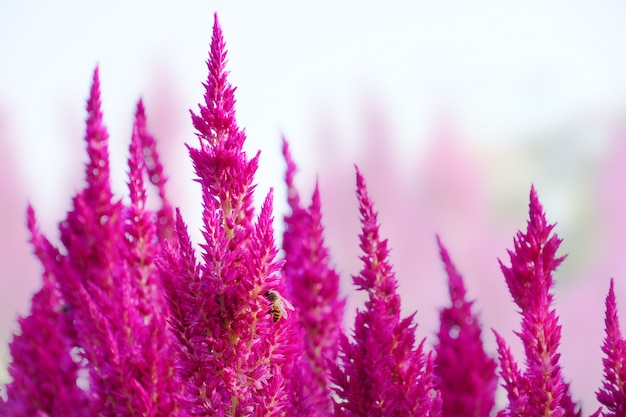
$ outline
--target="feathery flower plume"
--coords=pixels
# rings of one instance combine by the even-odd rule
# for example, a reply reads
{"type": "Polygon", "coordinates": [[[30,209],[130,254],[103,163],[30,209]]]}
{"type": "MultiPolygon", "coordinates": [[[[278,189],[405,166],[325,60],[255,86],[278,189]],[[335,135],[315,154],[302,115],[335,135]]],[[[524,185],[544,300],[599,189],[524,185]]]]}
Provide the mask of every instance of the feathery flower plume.
{"type": "Polygon", "coordinates": [[[481,327],[477,316],[472,311],[473,301],[466,300],[466,291],[462,277],[455,267],[445,247],[437,235],[439,251],[447,273],[451,305],[440,312],[440,328],[438,334],[438,342],[436,346],[435,371],[437,377],[437,386],[442,396],[442,417],[465,416],[488,417],[495,403],[495,393],[497,386],[496,362],[485,353],[481,338],[481,327]]]}
{"type": "Polygon", "coordinates": [[[606,298],[606,304],[605,327],[606,337],[602,347],[605,357],[603,358],[604,374],[604,379],[602,387],[596,394],[599,402],[605,406],[608,411],[602,414],[606,417],[616,417],[626,415],[626,342],[623,338],[619,326],[618,314],[614,290],[614,282],[611,278],[609,292],[606,298]]]}
{"type": "Polygon", "coordinates": [[[303,352],[296,360],[294,371],[300,374],[292,377],[290,394],[295,398],[289,402],[293,408],[288,415],[330,416],[332,412],[331,383],[329,376],[329,362],[333,363],[337,360],[338,344],[345,304],[345,300],[339,300],[339,276],[329,265],[329,254],[324,242],[319,187],[316,185],[309,208],[302,207],[299,194],[294,183],[294,176],[297,168],[290,154],[287,141],[283,139],[283,154],[287,164],[286,178],[288,202],[292,212],[284,218],[285,230],[283,237],[283,247],[285,254],[285,262],[283,270],[287,287],[287,293],[296,308],[301,339],[296,343],[303,343],[303,352]]]}
{"type": "MultiPolygon", "coordinates": [[[[13,360],[9,367],[9,373],[13,380],[6,388],[7,403],[0,402],[0,416],[27,417],[41,415],[77,417],[82,416],[87,400],[86,393],[77,384],[79,366],[73,359],[71,353],[72,344],[65,327],[67,323],[63,318],[64,310],[56,286],[56,279],[44,262],[43,286],[32,298],[30,316],[19,319],[21,334],[16,335],[9,347],[13,360]]],[[[40,252],[44,249],[51,250],[38,230],[33,209],[29,205],[27,213],[28,228],[31,232],[31,242],[38,257],[43,260],[46,256],[40,252]]]]}
{"type": "Polygon", "coordinates": [[[498,416],[506,416],[511,415],[511,410],[515,410],[516,415],[525,416],[531,415],[528,409],[528,399],[527,395],[529,388],[527,385],[528,381],[523,377],[518,365],[513,356],[505,340],[500,334],[493,330],[498,347],[498,352],[501,371],[501,375],[503,379],[503,386],[506,390],[508,402],[508,407],[498,413],[498,416]]]}
{"type": "Polygon", "coordinates": [[[376,211],[368,195],[363,175],[356,169],[357,190],[362,226],[361,242],[363,269],[353,280],[358,289],[367,291],[369,298],[363,311],[358,311],[356,316],[353,343],[343,334],[340,341],[339,366],[333,369],[333,377],[339,399],[336,403],[336,416],[437,416],[441,415],[440,397],[434,386],[432,355],[425,355],[423,350],[424,340],[415,348],[415,333],[414,314],[404,319],[400,319],[400,298],[397,292],[397,282],[388,259],[387,241],[380,238],[376,211]]]}
{"type": "Polygon", "coordinates": [[[177,247],[169,247],[159,265],[171,312],[170,324],[177,341],[178,372],[184,385],[183,404],[188,415],[264,416],[281,415],[285,406],[286,398],[281,368],[285,361],[285,349],[281,342],[290,328],[290,320],[281,319],[274,323],[269,312],[275,308],[265,295],[269,291],[282,291],[272,224],[272,193],[268,195],[256,221],[253,208],[254,175],[257,169],[259,154],[249,160],[242,148],[246,135],[236,124],[234,90],[227,79],[225,45],[218,20],[215,14],[204,103],[200,105],[199,114],[191,113],[199,142],[199,148],[188,147],[202,191],[204,224],[201,263],[197,261],[186,227],[178,212],[176,229],[177,247]]]}
{"type": "MultiPolygon", "coordinates": [[[[147,128],[147,122],[143,102],[140,100],[137,107],[133,134],[137,136],[137,140],[132,144],[130,149],[131,157],[136,152],[134,165],[129,163],[130,170],[134,166],[142,166],[142,171],[136,173],[135,177],[140,178],[143,183],[143,171],[145,173],[150,182],[156,187],[161,205],[157,210],[155,214],[156,218],[152,219],[156,226],[156,233],[159,241],[168,240],[173,240],[174,226],[173,209],[165,193],[165,187],[167,179],[156,148],[156,140],[150,133],[147,128]],[[133,150],[133,145],[137,150],[133,150]]],[[[146,198],[142,197],[141,207],[144,208],[146,198]]]]}
{"type": "Polygon", "coordinates": [[[502,338],[496,333],[501,366],[501,372],[510,402],[503,414],[508,415],[547,416],[581,416],[568,392],[569,386],[564,382],[561,372],[558,349],[561,331],[555,311],[552,307],[553,296],[550,292],[553,285],[552,274],[564,259],[555,255],[562,240],[552,233],[555,224],[548,224],[533,186],[530,192],[529,217],[526,233],[518,232],[514,241],[515,250],[508,250],[511,266],[507,267],[500,260],[500,265],[510,292],[522,315],[522,328],[518,335],[522,341],[526,358],[526,370],[521,374],[502,338]]]}
{"type": "MultiPolygon", "coordinates": [[[[121,416],[152,415],[177,415],[177,403],[174,396],[178,386],[173,378],[173,359],[166,330],[161,290],[152,258],[160,250],[155,228],[156,215],[145,208],[146,195],[143,180],[145,171],[142,149],[151,145],[144,142],[146,133],[143,106],[139,104],[130,147],[129,170],[130,207],[114,199],[110,184],[108,149],[108,134],[102,119],[98,71],[96,67],[87,108],[87,123],[85,139],[87,144],[86,187],[73,198],[73,209],[59,227],[63,250],[54,248],[46,238],[36,232],[34,214],[29,212],[29,222],[34,246],[47,274],[54,278],[59,291],[63,314],[57,316],[61,322],[56,330],[64,330],[71,341],[72,351],[88,373],[87,390],[89,401],[85,402],[77,395],[75,409],[80,415],[121,416]]],[[[65,378],[75,379],[75,369],[67,365],[59,371],[69,371],[65,378]]]]}

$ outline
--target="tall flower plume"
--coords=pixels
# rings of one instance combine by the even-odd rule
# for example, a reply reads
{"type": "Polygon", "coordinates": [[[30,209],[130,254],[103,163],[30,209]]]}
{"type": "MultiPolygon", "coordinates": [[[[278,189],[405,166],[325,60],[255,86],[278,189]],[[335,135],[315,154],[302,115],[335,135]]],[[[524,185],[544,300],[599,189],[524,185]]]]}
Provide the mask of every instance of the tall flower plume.
{"type": "MultiPolygon", "coordinates": [[[[34,211],[29,211],[28,216],[33,246],[44,267],[44,285],[42,296],[55,297],[58,291],[59,300],[47,307],[63,313],[56,316],[60,322],[56,327],[58,339],[68,338],[68,345],[88,375],[88,399],[83,401],[84,392],[77,396],[74,411],[80,415],[121,416],[152,415],[177,415],[178,407],[175,395],[178,387],[173,377],[173,358],[164,324],[166,311],[153,261],[160,248],[156,223],[164,233],[172,226],[156,218],[160,216],[146,209],[146,193],[143,177],[148,171],[143,162],[144,149],[151,149],[153,167],[160,166],[153,141],[146,129],[143,104],[138,105],[130,147],[129,166],[129,186],[130,202],[128,206],[115,198],[111,189],[108,153],[108,134],[102,118],[98,69],[95,69],[90,97],[87,102],[87,124],[85,138],[89,160],[86,166],[86,187],[73,198],[73,209],[59,226],[62,249],[57,249],[37,231],[34,211]]],[[[64,359],[59,377],[76,380],[76,370],[64,359]]],[[[167,219],[167,203],[164,196],[165,177],[161,176],[158,182],[162,199],[161,217],[167,219]]],[[[31,320],[42,315],[35,302],[31,320]]],[[[36,390],[31,397],[36,399],[39,394],[36,390]]]]}
{"type": "Polygon", "coordinates": [[[356,176],[357,190],[362,226],[360,238],[363,267],[359,275],[353,277],[353,281],[359,290],[367,291],[369,298],[363,311],[357,312],[352,343],[344,334],[340,340],[339,366],[333,369],[334,382],[337,386],[336,394],[339,398],[336,404],[336,415],[343,416],[441,416],[440,396],[435,392],[432,355],[424,353],[423,340],[416,348],[414,314],[404,319],[400,319],[400,298],[397,292],[397,282],[388,259],[387,241],[380,238],[376,212],[367,192],[364,178],[357,169],[356,176]]]}
{"type": "MultiPolygon", "coordinates": [[[[13,380],[7,387],[7,403],[0,401],[0,415],[6,416],[23,417],[42,415],[82,416],[88,400],[86,393],[77,384],[79,365],[71,356],[72,342],[65,327],[67,323],[62,316],[65,312],[56,287],[57,283],[56,278],[44,262],[43,281],[42,287],[32,298],[30,315],[19,320],[21,335],[16,335],[10,346],[13,361],[8,368],[13,380]]],[[[35,248],[35,254],[41,259],[45,259],[43,248],[53,251],[38,230],[33,211],[29,206],[27,216],[28,227],[31,232],[31,243],[35,248]]]]}
{"type": "Polygon", "coordinates": [[[558,347],[560,342],[561,330],[555,310],[552,306],[553,298],[551,291],[553,284],[552,274],[565,258],[556,256],[561,240],[553,232],[554,224],[548,224],[534,187],[530,190],[529,218],[526,233],[518,232],[514,242],[515,249],[508,251],[512,265],[508,268],[500,260],[500,266],[513,299],[519,308],[522,319],[522,328],[518,334],[523,344],[526,360],[526,370],[521,374],[512,358],[504,340],[500,335],[496,334],[501,365],[501,374],[505,382],[509,403],[503,415],[552,416],[576,416],[580,415],[570,397],[568,384],[564,382],[559,361],[558,347]]]}
{"type": "Polygon", "coordinates": [[[285,254],[285,263],[283,269],[287,287],[287,293],[296,308],[299,328],[302,334],[303,352],[296,360],[294,371],[300,374],[291,378],[293,395],[291,415],[332,416],[331,383],[329,376],[329,363],[334,363],[337,358],[339,337],[341,333],[341,322],[344,314],[345,300],[339,300],[339,276],[329,265],[329,254],[324,242],[319,189],[316,185],[310,206],[306,208],[302,206],[294,181],[296,166],[289,152],[287,141],[283,139],[283,152],[287,165],[286,178],[288,202],[291,212],[285,219],[285,231],[283,237],[283,247],[285,254]]]}
{"type": "Polygon", "coordinates": [[[253,209],[254,175],[257,169],[259,154],[249,160],[242,148],[246,135],[236,124],[234,90],[227,79],[225,45],[218,20],[215,14],[204,103],[200,105],[199,114],[191,113],[199,141],[199,148],[188,147],[202,191],[204,229],[201,262],[197,261],[185,224],[178,212],[176,230],[177,244],[168,249],[159,265],[171,312],[170,324],[177,341],[178,372],[184,383],[183,401],[185,410],[191,415],[205,415],[260,416],[281,415],[286,402],[281,368],[285,359],[281,342],[291,325],[288,319],[274,323],[268,312],[273,308],[265,295],[269,291],[282,291],[272,221],[272,193],[268,195],[257,219],[253,209]]]}
{"type": "Polygon", "coordinates": [[[485,353],[481,338],[481,328],[478,318],[472,311],[473,302],[467,300],[465,288],[462,277],[455,267],[446,249],[439,238],[437,237],[441,258],[448,276],[448,284],[451,302],[451,306],[443,309],[440,314],[440,328],[438,334],[438,344],[436,345],[435,372],[442,398],[442,417],[465,416],[488,417],[495,403],[495,393],[497,386],[496,362],[485,353]]]}

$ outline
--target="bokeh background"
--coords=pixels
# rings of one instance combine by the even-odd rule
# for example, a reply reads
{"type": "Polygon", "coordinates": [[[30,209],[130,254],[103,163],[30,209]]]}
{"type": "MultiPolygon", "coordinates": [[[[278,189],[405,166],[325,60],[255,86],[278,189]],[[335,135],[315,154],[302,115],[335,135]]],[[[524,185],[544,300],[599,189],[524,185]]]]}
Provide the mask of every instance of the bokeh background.
{"type": "Polygon", "coordinates": [[[519,329],[518,316],[500,274],[497,257],[506,261],[515,231],[526,226],[529,187],[533,182],[569,257],[555,276],[556,308],[563,326],[561,363],[576,400],[583,401],[587,414],[597,406],[594,393],[601,381],[604,304],[610,277],[615,277],[619,305],[626,319],[626,27],[626,4],[619,1],[531,1],[518,4],[493,0],[422,2],[317,1],[306,5],[288,1],[162,1],[111,1],[105,4],[88,1],[4,1],[0,3],[0,381],[7,381],[8,344],[19,316],[28,313],[30,298],[39,285],[41,269],[28,246],[24,220],[27,201],[34,206],[46,235],[57,242],[56,226],[70,208],[72,194],[82,186],[84,105],[95,65],[100,66],[104,115],[110,134],[113,176],[120,196],[125,194],[126,153],[137,99],[143,96],[151,129],[157,137],[170,180],[168,189],[172,202],[180,207],[192,230],[200,229],[199,193],[183,143],[196,144],[188,113],[202,98],[213,14],[218,11],[229,50],[230,81],[236,86],[238,121],[247,130],[249,153],[262,149],[256,201],[261,202],[269,187],[274,187],[278,240],[285,211],[281,135],[287,137],[300,170],[297,180],[307,200],[317,179],[320,185],[327,239],[348,300],[346,329],[364,297],[353,292],[350,275],[358,272],[358,215],[354,190],[354,163],[362,169],[380,214],[383,234],[388,237],[406,315],[417,310],[418,336],[434,343],[439,309],[448,303],[445,278],[434,239],[439,232],[464,279],[486,329],[483,334],[488,351],[496,351],[492,328],[507,336],[520,363],[522,350],[512,332],[519,329]]]}

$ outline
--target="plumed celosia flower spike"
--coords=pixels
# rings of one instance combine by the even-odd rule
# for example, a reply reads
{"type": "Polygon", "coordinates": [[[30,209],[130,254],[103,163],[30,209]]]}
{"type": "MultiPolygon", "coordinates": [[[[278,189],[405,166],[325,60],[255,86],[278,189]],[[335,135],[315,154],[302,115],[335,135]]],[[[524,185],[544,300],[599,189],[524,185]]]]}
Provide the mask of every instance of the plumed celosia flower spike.
{"type": "Polygon", "coordinates": [[[496,362],[485,353],[481,337],[481,328],[478,318],[472,311],[473,302],[466,300],[466,291],[462,277],[455,267],[446,249],[437,236],[440,254],[448,276],[448,286],[452,305],[440,311],[440,328],[438,334],[438,343],[436,347],[435,372],[443,402],[442,417],[464,416],[488,417],[495,403],[495,393],[497,386],[496,362]]]}
{"type": "Polygon", "coordinates": [[[218,142],[228,142],[220,146],[230,148],[241,148],[245,139],[244,135],[240,132],[235,119],[235,107],[234,88],[227,79],[229,73],[226,69],[227,59],[227,51],[221,27],[218,20],[217,14],[214,14],[214,20],[212,40],[207,64],[209,72],[204,95],[205,104],[200,106],[200,115],[191,113],[193,123],[201,140],[201,145],[210,146],[218,146],[218,142]]]}
{"type": "Polygon", "coordinates": [[[129,307],[129,320],[134,312],[136,322],[128,324],[129,330],[135,333],[128,341],[132,354],[126,356],[130,358],[130,365],[140,369],[130,369],[130,377],[136,380],[137,385],[141,384],[142,401],[153,404],[144,409],[149,412],[154,412],[165,415],[176,415],[179,411],[178,402],[175,397],[180,391],[180,383],[174,376],[174,364],[175,358],[171,343],[170,334],[166,326],[167,311],[162,284],[155,266],[155,258],[160,252],[166,238],[173,235],[173,226],[170,222],[173,218],[164,190],[165,179],[161,172],[156,179],[153,174],[162,170],[159,162],[154,139],[147,129],[143,103],[139,101],[136,112],[128,158],[130,203],[124,220],[126,244],[128,251],[125,261],[128,267],[130,297],[122,301],[132,303],[129,307]],[[151,182],[158,187],[161,206],[157,213],[147,209],[147,193],[144,181],[145,174],[149,177],[151,182]],[[142,347],[142,351],[132,351],[132,342],[142,347]]]}
{"type": "Polygon", "coordinates": [[[503,337],[493,330],[495,335],[498,347],[498,353],[502,379],[503,379],[503,386],[507,392],[508,407],[498,413],[498,416],[506,417],[511,416],[531,416],[532,414],[527,408],[528,403],[527,398],[528,389],[527,382],[522,375],[518,365],[513,357],[507,344],[503,337]]]}
{"type": "MultiPolygon", "coordinates": [[[[73,209],[59,226],[61,241],[68,255],[59,257],[55,263],[60,290],[67,307],[67,316],[74,325],[74,343],[80,350],[84,361],[88,363],[90,391],[93,399],[93,409],[101,408],[112,414],[112,404],[119,401],[117,389],[124,388],[121,375],[113,380],[108,377],[116,366],[106,366],[113,357],[109,354],[116,342],[112,323],[123,323],[119,320],[122,310],[116,303],[121,299],[116,291],[122,288],[122,284],[112,278],[118,274],[112,270],[123,271],[121,253],[118,247],[118,236],[123,236],[122,204],[114,200],[110,185],[108,134],[102,118],[98,69],[95,69],[90,94],[87,103],[87,114],[85,139],[88,157],[86,168],[86,187],[73,198],[73,209]]],[[[119,356],[112,361],[120,361],[119,356]]]]}
{"type": "MultiPolygon", "coordinates": [[[[143,102],[140,100],[138,104],[135,117],[134,132],[138,137],[137,146],[137,160],[142,164],[143,168],[141,175],[146,174],[149,180],[157,189],[160,205],[159,209],[156,212],[156,219],[154,222],[157,228],[157,235],[160,242],[165,239],[170,240],[173,238],[174,219],[173,221],[173,209],[166,196],[165,187],[167,180],[156,146],[156,141],[148,130],[143,102]]],[[[131,148],[131,157],[133,152],[131,148]]]]}
{"type": "Polygon", "coordinates": [[[21,333],[15,336],[9,347],[13,359],[8,369],[13,381],[6,387],[7,399],[6,403],[0,402],[0,416],[27,417],[39,415],[60,416],[83,416],[87,403],[87,395],[77,384],[79,366],[72,358],[70,353],[72,346],[63,316],[65,311],[56,288],[55,275],[46,267],[48,254],[55,254],[55,250],[40,233],[36,223],[34,211],[29,205],[27,215],[28,227],[31,233],[31,240],[35,253],[44,265],[42,288],[32,297],[30,316],[19,319],[21,333]]]}
{"type": "MultiPolygon", "coordinates": [[[[121,202],[113,199],[110,182],[108,142],[108,133],[103,123],[101,108],[99,72],[97,67],[94,72],[93,81],[87,105],[86,133],[85,137],[88,159],[85,169],[86,175],[86,187],[73,198],[73,211],[69,212],[65,221],[60,224],[61,241],[67,249],[68,267],[73,267],[80,276],[64,278],[66,279],[75,278],[79,281],[72,281],[70,285],[80,285],[84,280],[103,288],[114,287],[109,271],[119,260],[120,254],[116,246],[117,234],[121,229],[123,220],[121,214],[123,210],[121,202]]],[[[69,291],[63,295],[71,308],[80,301],[73,299],[79,297],[78,292],[69,291]]]]}
{"type": "Polygon", "coordinates": [[[200,143],[199,149],[188,147],[203,194],[203,238],[201,259],[198,263],[185,225],[178,213],[177,228],[177,247],[168,248],[159,265],[171,311],[170,323],[177,340],[178,371],[185,385],[184,400],[185,411],[191,415],[233,415],[260,416],[281,415],[287,401],[281,369],[289,355],[284,345],[293,318],[274,320],[270,311],[276,309],[266,295],[267,291],[283,291],[279,270],[281,265],[275,261],[277,250],[273,235],[272,214],[272,192],[268,195],[258,217],[254,217],[252,194],[254,189],[253,178],[257,168],[258,154],[250,160],[242,149],[245,136],[235,122],[233,89],[227,81],[225,45],[219,23],[215,15],[206,87],[205,104],[200,106],[200,114],[192,116],[200,143]]]}
{"type": "Polygon", "coordinates": [[[626,416],[626,342],[623,338],[619,326],[618,314],[614,290],[614,282],[611,278],[609,292],[606,298],[605,330],[606,335],[602,349],[605,355],[603,359],[604,375],[604,379],[602,387],[597,393],[597,399],[605,407],[607,411],[603,412],[603,416],[608,417],[626,416]]]}
{"type": "Polygon", "coordinates": [[[84,192],[85,198],[90,201],[97,201],[102,206],[109,206],[113,196],[110,185],[110,172],[108,142],[109,136],[103,121],[103,116],[101,108],[99,69],[97,66],[94,72],[90,94],[86,106],[87,114],[85,140],[87,145],[88,162],[85,169],[86,176],[85,181],[87,186],[84,192]]]}
{"type": "MultiPolygon", "coordinates": [[[[527,392],[521,392],[516,397],[525,398],[526,404],[509,405],[509,411],[514,414],[521,413],[525,410],[534,416],[575,416],[580,415],[570,397],[568,384],[564,383],[559,362],[559,354],[557,350],[560,342],[561,330],[555,311],[552,305],[553,297],[550,291],[553,284],[552,274],[564,258],[556,255],[561,240],[553,232],[554,224],[548,224],[534,187],[530,191],[529,218],[526,233],[518,232],[514,242],[514,251],[508,251],[511,263],[510,268],[499,262],[513,300],[519,306],[522,319],[521,330],[518,334],[522,341],[526,358],[526,369],[522,375],[526,382],[523,386],[527,392]]],[[[509,376],[503,375],[505,382],[509,376]]],[[[505,387],[512,388],[507,383],[505,387]]]]}
{"type": "Polygon", "coordinates": [[[43,266],[55,276],[64,307],[64,318],[75,349],[87,371],[90,403],[82,409],[78,406],[84,416],[92,412],[103,416],[178,415],[176,395],[178,387],[173,378],[174,359],[166,329],[162,293],[153,263],[153,256],[161,250],[156,236],[155,215],[145,208],[146,193],[143,180],[146,170],[143,160],[145,121],[140,107],[138,112],[130,148],[129,171],[130,206],[126,206],[119,200],[114,200],[109,182],[108,135],[102,121],[100,105],[98,72],[96,68],[87,108],[88,114],[85,140],[89,159],[86,168],[87,186],[73,198],[73,209],[59,227],[64,251],[40,248],[43,266]]]}
{"type": "Polygon", "coordinates": [[[397,292],[397,282],[388,259],[387,241],[380,238],[377,216],[367,192],[364,179],[357,168],[357,194],[362,225],[360,239],[363,267],[359,275],[353,277],[354,284],[369,295],[364,311],[357,311],[354,330],[354,341],[350,342],[346,336],[342,336],[339,355],[340,363],[333,371],[333,378],[336,385],[336,414],[342,416],[430,416],[441,415],[441,406],[434,384],[432,356],[424,354],[423,343],[415,347],[415,333],[414,314],[404,319],[400,319],[400,298],[397,292]]]}
{"type": "Polygon", "coordinates": [[[223,217],[223,221],[233,245],[238,243],[238,238],[235,228],[249,228],[253,218],[252,195],[254,188],[252,181],[258,166],[259,153],[249,161],[242,149],[246,135],[236,124],[234,104],[234,89],[227,80],[228,72],[225,68],[227,62],[225,45],[217,16],[215,14],[210,54],[207,64],[209,75],[206,83],[205,104],[200,106],[200,115],[192,114],[192,119],[200,144],[200,149],[188,148],[196,171],[201,181],[205,207],[206,211],[212,212],[219,209],[223,217]]]}
{"type": "Polygon", "coordinates": [[[329,416],[332,412],[331,392],[328,363],[337,361],[338,343],[346,300],[339,300],[339,276],[329,265],[329,252],[324,242],[319,189],[316,185],[309,208],[302,207],[294,181],[296,166],[290,154],[287,141],[283,139],[283,154],[287,164],[286,179],[288,202],[292,212],[285,217],[285,230],[283,236],[283,247],[285,259],[283,270],[287,288],[287,294],[295,307],[299,326],[303,333],[301,339],[303,351],[293,369],[298,375],[291,378],[290,395],[295,396],[289,403],[293,407],[288,414],[295,415],[329,416]]]}

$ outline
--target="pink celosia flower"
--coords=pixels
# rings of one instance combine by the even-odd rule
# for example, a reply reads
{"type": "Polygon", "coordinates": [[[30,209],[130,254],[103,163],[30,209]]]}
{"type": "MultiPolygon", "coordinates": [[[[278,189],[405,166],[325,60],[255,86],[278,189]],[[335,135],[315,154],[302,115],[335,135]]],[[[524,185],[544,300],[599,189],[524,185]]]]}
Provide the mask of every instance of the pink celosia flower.
{"type": "MultiPolygon", "coordinates": [[[[160,216],[147,210],[143,174],[152,171],[163,198],[164,177],[156,178],[154,174],[160,166],[152,138],[148,137],[142,105],[138,106],[130,148],[129,167],[130,206],[115,199],[111,190],[108,154],[108,134],[102,120],[98,72],[96,68],[87,108],[88,115],[85,139],[89,158],[86,168],[86,187],[74,197],[72,210],[60,226],[62,249],[56,249],[35,230],[34,213],[29,213],[29,222],[36,252],[47,274],[54,277],[60,294],[63,313],[57,316],[62,321],[57,328],[59,338],[68,337],[80,363],[87,370],[88,378],[85,383],[89,400],[87,404],[77,395],[75,409],[80,415],[120,416],[153,415],[177,415],[178,406],[175,396],[179,386],[173,377],[173,357],[165,327],[165,313],[162,294],[153,261],[160,248],[155,224],[159,224],[163,235],[167,235],[167,204],[164,199],[160,216]],[[152,168],[144,166],[144,150],[150,152],[152,168]]],[[[75,371],[69,366],[62,366],[58,372],[70,371],[64,378],[76,380],[75,371]]],[[[34,401],[38,394],[36,390],[29,401],[34,401]]]]}
{"type": "Polygon", "coordinates": [[[363,268],[358,276],[354,276],[353,280],[358,289],[367,291],[369,297],[364,310],[357,313],[355,324],[353,341],[342,335],[339,354],[340,364],[333,369],[333,376],[337,389],[336,416],[437,416],[441,414],[441,405],[434,385],[432,356],[424,353],[424,341],[415,348],[415,333],[414,314],[404,319],[400,319],[400,298],[397,292],[397,282],[388,259],[387,241],[380,238],[377,216],[367,192],[365,182],[357,168],[357,192],[362,225],[361,244],[363,268]]]}
{"type": "Polygon", "coordinates": [[[529,392],[528,382],[523,376],[504,338],[494,330],[498,347],[498,351],[501,371],[500,373],[503,379],[503,386],[507,392],[508,406],[506,409],[499,412],[497,416],[507,416],[512,414],[511,410],[516,410],[514,415],[527,416],[532,414],[528,408],[528,390],[529,392]]]}
{"type": "Polygon", "coordinates": [[[606,298],[606,306],[605,327],[606,335],[602,350],[606,356],[602,360],[604,367],[604,379],[602,387],[597,393],[598,401],[605,406],[608,411],[602,414],[606,417],[616,417],[626,415],[626,342],[623,338],[619,326],[619,322],[615,296],[613,279],[611,279],[609,292],[606,298]]]}
{"type": "Polygon", "coordinates": [[[437,386],[441,393],[442,401],[442,417],[464,416],[488,417],[494,405],[497,385],[496,362],[485,353],[481,339],[481,328],[477,316],[472,313],[473,302],[466,300],[466,291],[462,277],[454,266],[446,249],[437,237],[440,252],[448,277],[451,305],[440,312],[440,328],[438,334],[438,344],[436,345],[435,372],[438,378],[437,386]]]}
{"type": "Polygon", "coordinates": [[[184,385],[184,408],[189,415],[207,415],[259,416],[282,415],[286,399],[281,368],[285,360],[284,341],[292,321],[282,319],[274,323],[269,311],[273,308],[264,293],[282,289],[272,226],[272,193],[268,195],[257,219],[253,209],[253,178],[257,168],[259,154],[250,160],[242,149],[246,135],[236,124],[234,90],[227,80],[225,45],[218,20],[215,14],[206,85],[205,102],[192,118],[199,140],[199,148],[188,147],[202,191],[204,236],[200,264],[196,259],[189,235],[179,213],[176,227],[177,247],[170,247],[159,264],[171,312],[170,324],[177,341],[178,371],[184,385]]]}
{"type": "Polygon", "coordinates": [[[283,247],[285,254],[285,262],[283,270],[287,287],[287,293],[296,308],[301,339],[295,343],[303,343],[302,351],[293,368],[297,375],[292,374],[290,384],[291,408],[288,415],[330,416],[332,411],[329,363],[337,361],[338,343],[344,311],[345,300],[339,300],[339,276],[329,265],[329,254],[324,242],[319,190],[317,186],[314,191],[311,204],[308,208],[302,207],[299,194],[294,183],[296,167],[289,152],[287,141],[283,140],[283,152],[287,165],[286,178],[288,202],[292,213],[285,217],[285,231],[283,237],[283,247]]]}
{"type": "Polygon", "coordinates": [[[554,225],[548,224],[533,186],[530,193],[529,216],[526,233],[518,232],[514,242],[515,249],[508,251],[511,262],[510,268],[499,262],[510,292],[522,315],[522,328],[518,335],[522,341],[526,358],[526,370],[521,374],[502,337],[496,334],[498,342],[502,376],[505,381],[509,403],[503,415],[543,416],[579,416],[580,412],[572,401],[566,384],[563,379],[559,362],[560,355],[557,350],[560,340],[561,327],[552,304],[553,298],[551,291],[553,283],[552,274],[565,257],[557,257],[556,253],[561,242],[557,235],[552,233],[554,225]]]}
{"type": "MultiPolygon", "coordinates": [[[[65,327],[67,323],[63,316],[65,312],[58,293],[56,279],[44,262],[43,286],[32,298],[30,316],[19,319],[21,334],[15,336],[10,348],[13,360],[9,367],[9,372],[13,380],[6,388],[8,401],[4,404],[0,401],[0,416],[28,417],[38,415],[63,416],[82,416],[85,408],[87,399],[86,392],[77,386],[79,365],[72,359],[71,352],[72,344],[65,327]]],[[[37,228],[33,210],[29,207],[27,216],[28,227],[31,232],[31,242],[36,249],[36,254],[41,260],[46,258],[41,252],[47,245],[37,228]]]]}
{"type": "Polygon", "coordinates": [[[146,201],[145,188],[143,184],[143,173],[156,188],[161,206],[156,210],[155,217],[151,214],[149,220],[155,224],[158,241],[173,239],[174,228],[173,210],[165,193],[165,187],[167,180],[156,147],[156,141],[147,128],[147,123],[143,103],[140,99],[137,108],[133,133],[134,139],[130,144],[129,177],[130,182],[137,182],[135,186],[128,184],[131,189],[130,196],[132,201],[131,208],[139,216],[146,217],[149,213],[145,209],[146,201]]]}

